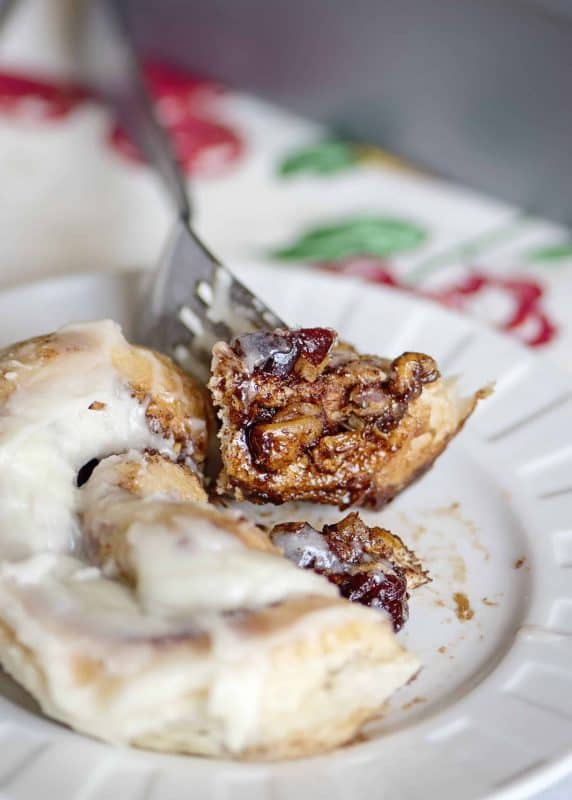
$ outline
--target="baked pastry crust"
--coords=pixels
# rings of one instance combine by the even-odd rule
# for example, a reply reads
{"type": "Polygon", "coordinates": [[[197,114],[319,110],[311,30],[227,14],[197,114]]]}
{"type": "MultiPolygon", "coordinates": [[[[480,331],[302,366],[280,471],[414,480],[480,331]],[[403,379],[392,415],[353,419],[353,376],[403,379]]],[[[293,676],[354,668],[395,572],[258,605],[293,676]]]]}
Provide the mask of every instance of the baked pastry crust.
{"type": "Polygon", "coordinates": [[[212,375],[209,385],[221,422],[220,437],[223,466],[218,482],[218,492],[257,503],[303,500],[348,507],[353,504],[380,508],[431,466],[473,411],[481,394],[459,400],[453,382],[442,379],[434,359],[422,353],[405,353],[392,361],[375,356],[358,354],[351,346],[339,342],[331,329],[318,328],[247,334],[228,344],[218,342],[213,351],[212,375]]]}
{"type": "MultiPolygon", "coordinates": [[[[203,388],[165,356],[142,347],[129,344],[122,335],[118,325],[110,321],[103,321],[94,325],[70,325],[59,331],[10,345],[0,351],[0,403],[6,404],[13,393],[62,371],[77,371],[75,377],[81,379],[81,370],[102,368],[122,382],[125,389],[145,410],[145,416],[150,430],[158,435],[171,439],[173,449],[179,459],[190,459],[198,466],[202,465],[206,457],[209,436],[213,422],[210,402],[203,388]]],[[[107,388],[104,381],[93,382],[94,398],[88,406],[90,411],[105,414],[108,407],[102,396],[98,398],[98,388],[107,388]]],[[[89,396],[90,387],[86,376],[83,389],[89,396]]]]}
{"type": "Polygon", "coordinates": [[[77,325],[4,351],[0,360],[0,659],[5,669],[35,697],[47,715],[103,740],[168,751],[247,759],[290,758],[325,751],[353,737],[362,722],[380,712],[389,694],[415,676],[419,662],[398,643],[389,621],[374,611],[348,602],[326,578],[298,568],[285,559],[262,531],[235,512],[218,510],[206,504],[200,469],[206,450],[208,414],[201,391],[164,358],[129,345],[112,322],[77,325]]]}

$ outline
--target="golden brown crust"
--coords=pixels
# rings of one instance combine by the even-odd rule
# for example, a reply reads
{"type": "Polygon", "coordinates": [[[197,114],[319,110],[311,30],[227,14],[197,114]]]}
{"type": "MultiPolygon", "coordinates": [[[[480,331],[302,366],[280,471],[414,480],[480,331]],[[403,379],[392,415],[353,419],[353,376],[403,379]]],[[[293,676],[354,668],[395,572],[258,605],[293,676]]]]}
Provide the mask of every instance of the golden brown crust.
{"type": "Polygon", "coordinates": [[[166,436],[172,436],[174,440],[174,449],[184,456],[188,448],[188,443],[192,440],[192,458],[199,466],[206,458],[209,431],[212,431],[212,410],[206,393],[197,382],[175,365],[168,357],[141,347],[130,346],[115,348],[112,355],[113,366],[129,383],[133,395],[141,402],[147,401],[146,415],[152,428],[166,436]],[[202,423],[203,427],[197,426],[198,422],[202,423]]]}
{"type": "MultiPolygon", "coordinates": [[[[213,431],[213,414],[207,392],[165,356],[120,340],[111,350],[110,365],[127,383],[133,396],[141,403],[146,405],[146,415],[151,429],[173,440],[173,449],[183,459],[189,455],[198,466],[206,459],[209,434],[213,431]]],[[[12,345],[0,351],[0,404],[4,404],[23,381],[27,381],[57,359],[65,359],[67,355],[95,349],[99,345],[81,335],[75,336],[72,328],[69,335],[66,330],[32,338],[12,345]]],[[[105,404],[97,399],[89,405],[92,411],[104,411],[105,404]]]]}
{"type": "Polygon", "coordinates": [[[154,494],[167,494],[174,497],[182,502],[207,502],[207,497],[200,478],[195,471],[187,465],[173,462],[163,455],[153,452],[145,452],[141,459],[133,460],[128,457],[116,465],[117,475],[117,485],[134,496],[141,498],[154,494]]]}

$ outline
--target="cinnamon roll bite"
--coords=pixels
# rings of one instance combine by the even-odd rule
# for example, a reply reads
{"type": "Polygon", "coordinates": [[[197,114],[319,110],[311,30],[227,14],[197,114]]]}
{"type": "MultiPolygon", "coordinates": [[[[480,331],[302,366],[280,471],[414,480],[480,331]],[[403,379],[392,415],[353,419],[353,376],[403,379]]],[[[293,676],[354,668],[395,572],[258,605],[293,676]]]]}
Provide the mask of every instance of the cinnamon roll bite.
{"type": "Polygon", "coordinates": [[[372,355],[361,355],[351,346],[338,341],[335,331],[323,327],[251,333],[214,346],[210,390],[221,422],[220,439],[223,467],[218,483],[218,492],[257,503],[280,503],[297,500],[337,505],[342,509],[355,504],[379,508],[429,468],[471,414],[480,395],[459,399],[453,381],[444,380],[433,358],[421,353],[407,352],[392,360],[372,355]]]}

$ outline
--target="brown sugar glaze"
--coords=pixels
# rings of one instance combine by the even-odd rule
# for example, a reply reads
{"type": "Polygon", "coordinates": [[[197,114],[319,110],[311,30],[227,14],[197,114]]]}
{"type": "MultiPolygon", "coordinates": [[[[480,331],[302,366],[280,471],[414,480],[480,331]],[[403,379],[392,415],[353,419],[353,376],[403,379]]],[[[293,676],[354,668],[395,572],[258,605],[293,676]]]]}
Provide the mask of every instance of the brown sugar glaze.
{"type": "MultiPolygon", "coordinates": [[[[248,460],[252,486],[233,473],[231,483],[253,501],[279,503],[295,497],[346,506],[357,503],[377,507],[395,493],[390,486],[384,493],[371,478],[384,455],[397,451],[404,437],[411,433],[402,425],[411,405],[420,395],[425,385],[438,380],[440,375],[434,360],[425,354],[405,353],[392,361],[375,356],[359,355],[349,345],[338,343],[335,332],[324,327],[248,334],[231,342],[235,396],[228,404],[229,421],[235,431],[241,432],[244,454],[248,460]],[[287,486],[286,471],[299,464],[295,485],[287,486]],[[285,484],[277,492],[276,483],[285,484]],[[267,476],[275,478],[271,486],[267,476]]],[[[227,380],[226,395],[231,387],[227,380]]]]}

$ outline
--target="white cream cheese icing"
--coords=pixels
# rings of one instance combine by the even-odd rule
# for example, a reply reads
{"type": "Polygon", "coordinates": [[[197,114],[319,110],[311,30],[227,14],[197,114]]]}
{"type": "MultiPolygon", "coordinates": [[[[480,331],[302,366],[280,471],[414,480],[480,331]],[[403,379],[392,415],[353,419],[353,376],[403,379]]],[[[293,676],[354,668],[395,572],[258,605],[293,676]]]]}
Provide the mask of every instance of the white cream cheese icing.
{"type": "MultiPolygon", "coordinates": [[[[123,462],[123,458],[111,456],[97,466],[85,487],[80,491],[83,517],[92,537],[98,538],[98,529],[104,528],[107,534],[115,525],[127,530],[124,534],[128,547],[129,571],[135,573],[135,590],[143,608],[152,613],[187,615],[199,611],[228,611],[262,606],[296,596],[312,594],[336,597],[337,589],[325,579],[310,571],[301,571],[278,554],[254,549],[223,527],[220,513],[213,509],[209,517],[198,514],[200,510],[189,503],[175,502],[163,493],[137,497],[117,485],[117,470],[123,462]]],[[[239,516],[228,510],[224,515],[224,520],[239,516]]],[[[137,458],[137,454],[127,453],[127,462],[137,458]]]]}
{"type": "Polygon", "coordinates": [[[69,326],[60,331],[52,347],[62,354],[49,360],[37,371],[20,366],[16,387],[0,412],[0,558],[18,558],[47,549],[68,550],[79,533],[76,511],[76,475],[80,468],[91,459],[128,449],[165,448],[168,444],[163,437],[151,431],[145,416],[145,406],[132,397],[127,381],[119,375],[112,365],[112,350],[126,345],[119,326],[109,321],[69,326]],[[90,410],[93,402],[105,404],[102,410],[90,410]]]}

